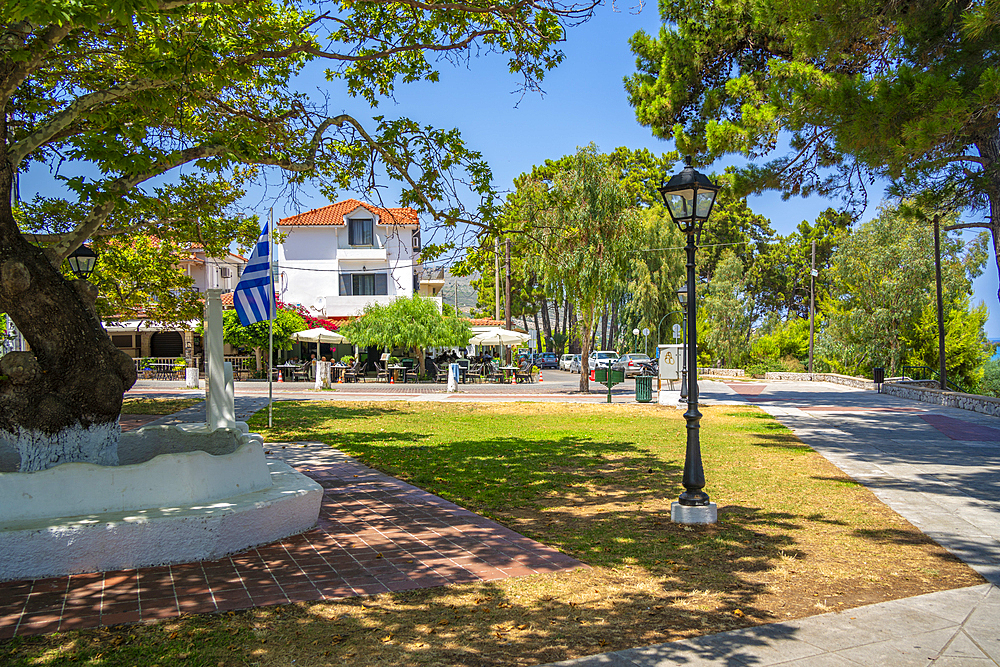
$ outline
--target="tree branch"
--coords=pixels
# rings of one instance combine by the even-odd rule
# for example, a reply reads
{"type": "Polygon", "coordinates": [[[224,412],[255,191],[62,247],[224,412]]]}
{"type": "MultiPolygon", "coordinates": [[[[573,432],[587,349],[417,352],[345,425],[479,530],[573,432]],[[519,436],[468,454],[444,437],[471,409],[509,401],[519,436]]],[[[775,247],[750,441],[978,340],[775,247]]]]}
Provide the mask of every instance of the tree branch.
{"type": "Polygon", "coordinates": [[[992,230],[993,226],[987,222],[978,222],[976,223],[961,223],[947,226],[943,228],[946,231],[952,231],[962,229],[978,228],[992,230]]]}
{"type": "Polygon", "coordinates": [[[60,112],[51,117],[47,122],[35,131],[13,145],[8,152],[11,164],[15,170],[23,159],[42,146],[51,141],[85,112],[101,104],[118,100],[135,92],[163,87],[170,80],[138,79],[124,84],[81,96],[60,112]]]}
{"type": "Polygon", "coordinates": [[[52,251],[54,259],[61,263],[74,250],[96,233],[98,229],[115,209],[123,194],[143,182],[160,175],[182,164],[203,158],[217,156],[231,151],[227,146],[214,144],[194,147],[173,154],[170,158],[154,163],[148,170],[135,174],[121,177],[109,183],[104,190],[113,197],[94,207],[77,228],[48,249],[52,251]]]}
{"type": "MultiPolygon", "coordinates": [[[[68,23],[61,25],[51,25],[45,29],[27,49],[35,52],[32,56],[27,58],[10,69],[7,75],[0,83],[0,106],[6,106],[6,103],[18,88],[27,78],[33,72],[43,63],[46,55],[78,26],[68,23]]],[[[3,58],[9,62],[8,57],[3,58]]]]}

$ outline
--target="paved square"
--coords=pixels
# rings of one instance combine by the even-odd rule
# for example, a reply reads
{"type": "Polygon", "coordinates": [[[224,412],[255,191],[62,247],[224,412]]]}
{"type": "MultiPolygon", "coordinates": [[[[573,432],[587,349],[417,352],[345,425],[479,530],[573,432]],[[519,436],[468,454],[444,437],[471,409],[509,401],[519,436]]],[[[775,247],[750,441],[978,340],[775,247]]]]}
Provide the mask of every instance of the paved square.
{"type": "Polygon", "coordinates": [[[0,583],[0,639],[99,626],[176,617],[181,614],[215,612],[300,601],[327,600],[574,569],[584,565],[577,560],[420,489],[373,470],[320,443],[268,445],[269,455],[284,459],[320,483],[326,489],[317,527],[303,534],[217,560],[115,572],[84,574],[50,579],[0,583]]]}

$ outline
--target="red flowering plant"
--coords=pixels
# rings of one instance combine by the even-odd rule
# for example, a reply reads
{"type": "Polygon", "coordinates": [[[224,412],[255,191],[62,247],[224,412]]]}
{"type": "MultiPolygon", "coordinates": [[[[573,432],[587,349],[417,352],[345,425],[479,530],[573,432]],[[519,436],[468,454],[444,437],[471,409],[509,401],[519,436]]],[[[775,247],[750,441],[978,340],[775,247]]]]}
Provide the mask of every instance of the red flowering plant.
{"type": "Polygon", "coordinates": [[[291,304],[282,301],[276,297],[276,302],[279,309],[292,311],[301,316],[305,322],[308,328],[323,328],[329,331],[336,331],[342,323],[335,320],[317,317],[309,313],[307,309],[300,304],[291,304]]]}

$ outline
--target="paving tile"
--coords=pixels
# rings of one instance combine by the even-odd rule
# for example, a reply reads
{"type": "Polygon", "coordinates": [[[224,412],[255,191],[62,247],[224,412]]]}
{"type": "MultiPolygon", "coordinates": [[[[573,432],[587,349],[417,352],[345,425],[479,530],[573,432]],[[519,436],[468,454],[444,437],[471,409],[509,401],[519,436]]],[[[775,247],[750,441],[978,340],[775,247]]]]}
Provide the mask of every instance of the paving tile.
{"type": "Polygon", "coordinates": [[[924,633],[837,651],[839,655],[866,665],[893,665],[893,667],[905,667],[930,664],[942,651],[954,635],[954,630],[939,630],[931,632],[924,633]]]}
{"type": "Polygon", "coordinates": [[[431,587],[469,581],[483,581],[584,566],[580,562],[426,492],[365,467],[334,450],[325,448],[304,453],[337,461],[335,465],[306,464],[307,473],[327,486],[319,528],[275,543],[217,560],[104,573],[88,573],[33,582],[0,582],[0,637],[54,631],[62,623],[65,628],[172,618],[180,614],[209,612],[299,601],[330,599],[431,587]]]}

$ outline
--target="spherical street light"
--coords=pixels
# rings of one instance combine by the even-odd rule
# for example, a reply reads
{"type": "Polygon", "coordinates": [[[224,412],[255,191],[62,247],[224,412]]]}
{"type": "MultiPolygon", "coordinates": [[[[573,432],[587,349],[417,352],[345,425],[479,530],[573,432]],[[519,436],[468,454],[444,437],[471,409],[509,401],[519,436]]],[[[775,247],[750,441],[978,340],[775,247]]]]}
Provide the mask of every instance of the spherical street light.
{"type": "Polygon", "coordinates": [[[687,442],[682,483],[685,489],[671,508],[672,521],[680,523],[716,523],[718,510],[704,490],[705,481],[701,458],[699,432],[701,414],[698,410],[697,369],[697,350],[695,253],[702,229],[711,212],[719,187],[693,168],[688,156],[685,168],[658,189],[675,224],[687,237],[687,282],[686,289],[678,290],[678,299],[687,311],[687,333],[685,363],[687,367],[687,410],[684,415],[687,427],[687,442]]]}

